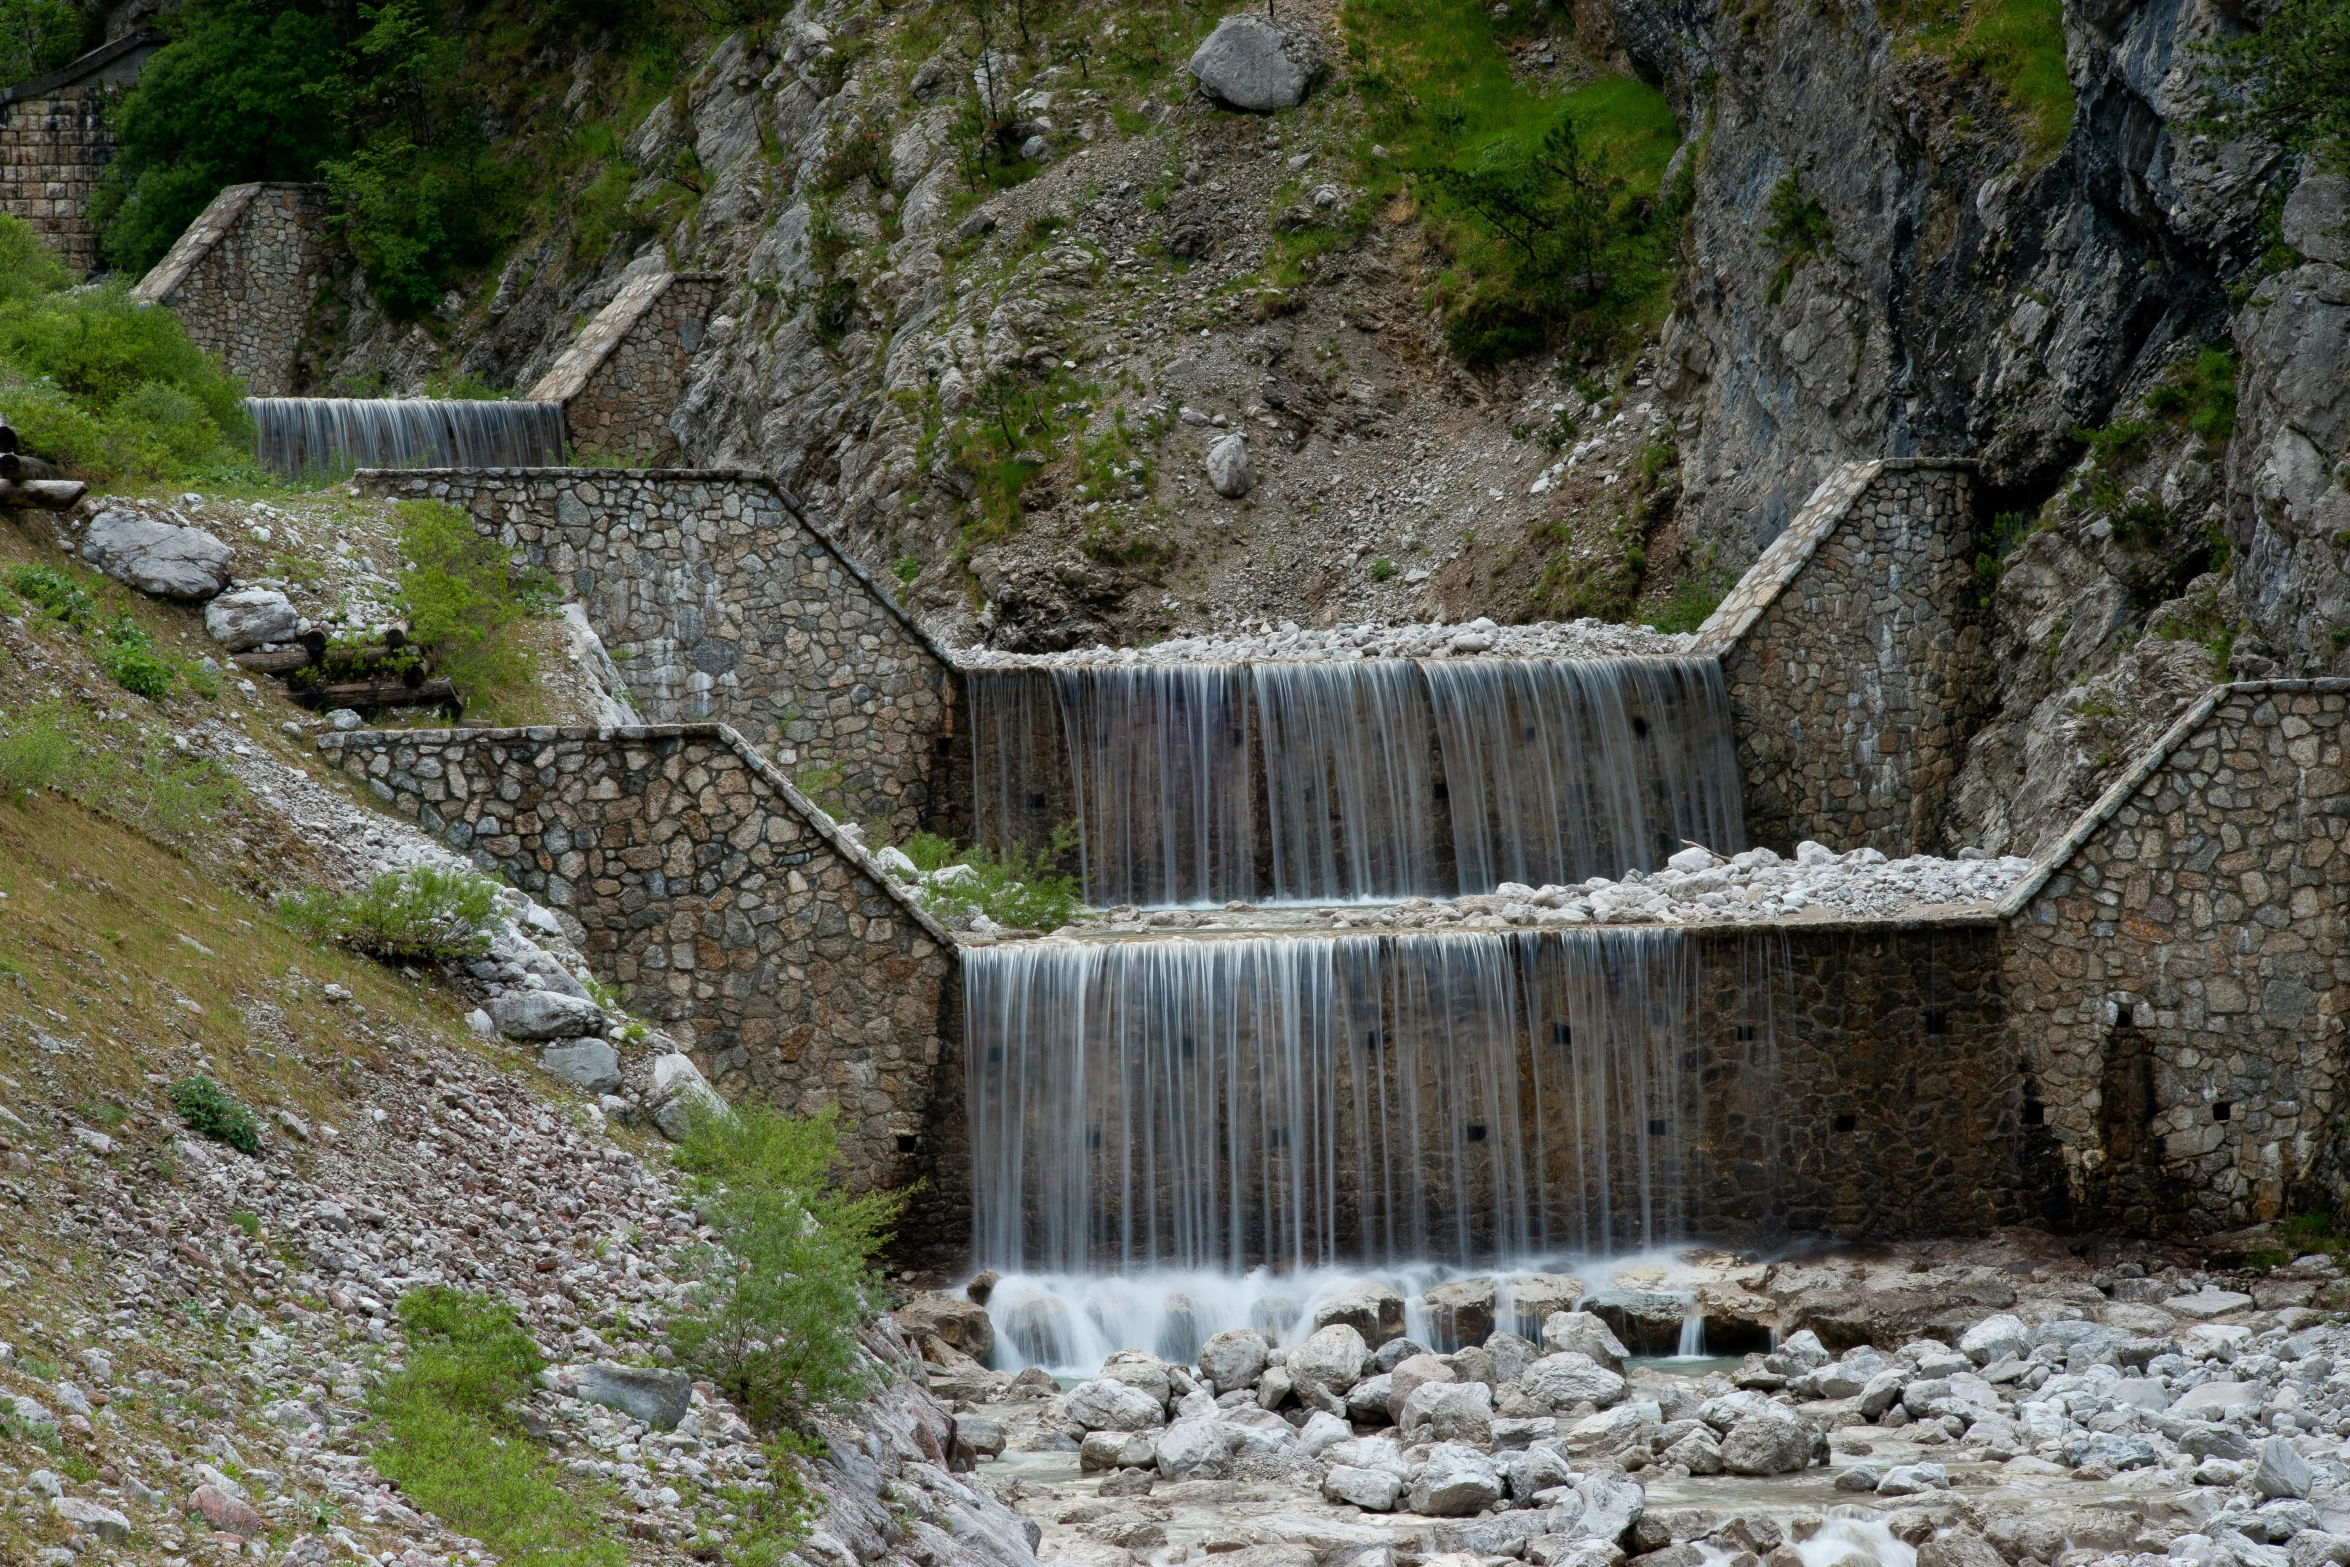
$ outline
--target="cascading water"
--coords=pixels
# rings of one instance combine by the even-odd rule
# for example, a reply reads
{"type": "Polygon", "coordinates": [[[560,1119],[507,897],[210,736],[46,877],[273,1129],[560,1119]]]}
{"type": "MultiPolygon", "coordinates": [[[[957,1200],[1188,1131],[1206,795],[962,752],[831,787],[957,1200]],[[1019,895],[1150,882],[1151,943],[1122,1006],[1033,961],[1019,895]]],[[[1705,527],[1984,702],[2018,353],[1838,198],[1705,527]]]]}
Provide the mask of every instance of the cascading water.
{"type": "Polygon", "coordinates": [[[1450,1263],[1654,1245],[1681,1232],[1681,1184],[1695,1108],[1684,1074],[1696,1009],[1693,948],[1671,930],[1615,930],[1582,934],[1502,933],[1004,946],[965,953],[967,1100],[975,1157],[975,1252],[981,1263],[1055,1271],[1325,1267],[1345,1262],[1450,1263]]]}
{"type": "Polygon", "coordinates": [[[1740,792],[1725,687],[1710,658],[1095,666],[969,676],[976,835],[981,843],[1043,845],[1060,821],[1077,825],[1089,902],[1169,905],[1228,901],[1329,902],[1489,891],[1502,881],[1563,882],[1657,866],[1687,840],[1728,852],[1744,844],[1740,792]]]}
{"type": "Polygon", "coordinates": [[[560,403],[481,400],[297,398],[249,398],[243,405],[256,426],[258,460],[269,469],[298,478],[321,479],[362,467],[518,467],[562,465],[565,461],[565,415],[560,403]]]}

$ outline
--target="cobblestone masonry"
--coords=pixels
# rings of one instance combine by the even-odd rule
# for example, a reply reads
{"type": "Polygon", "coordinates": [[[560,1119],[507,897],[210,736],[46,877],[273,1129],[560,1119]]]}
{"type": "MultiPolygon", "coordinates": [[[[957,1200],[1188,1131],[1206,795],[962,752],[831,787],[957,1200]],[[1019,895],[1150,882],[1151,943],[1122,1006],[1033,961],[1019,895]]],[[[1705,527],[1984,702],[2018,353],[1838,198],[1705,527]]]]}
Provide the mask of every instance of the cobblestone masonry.
{"type": "Polygon", "coordinates": [[[653,722],[718,721],[733,725],[849,819],[886,821],[900,835],[929,824],[946,799],[957,696],[951,663],[864,573],[800,519],[783,491],[763,475],[730,471],[502,470],[363,471],[354,481],[373,494],[443,498],[471,512],[483,529],[554,572],[619,660],[641,714],[653,722]]]}
{"type": "Polygon", "coordinates": [[[631,280],[579,334],[528,396],[533,400],[563,403],[573,449],[645,466],[674,460],[681,450],[667,423],[684,394],[687,369],[724,282],[720,273],[656,273],[631,280]]]}
{"type": "Polygon", "coordinates": [[[1846,465],[1828,479],[1699,631],[1696,651],[1719,655],[1731,698],[1751,841],[1786,851],[1808,837],[1842,851],[1869,845],[1895,856],[1938,849],[1943,802],[1980,714],[1984,649],[1975,574],[1971,463],[1904,459],[1846,465]]]}
{"type": "Polygon", "coordinates": [[[2350,680],[2252,682],[2213,690],[2098,802],[2002,904],[2005,984],[2012,1048],[2034,1074],[2047,1129],[2061,1158],[2071,1219],[2144,1231],[2221,1231],[2280,1216],[2342,1178],[2335,1120],[2345,1107],[2344,1056],[2350,1005],[2350,680]]]}
{"type": "Polygon", "coordinates": [[[611,729],[361,731],[320,737],[323,758],[364,782],[379,800],[586,928],[585,954],[633,1012],[663,1027],[730,1098],[753,1093],[789,1111],[840,1107],[844,1169],[857,1187],[906,1184],[925,1166],[931,1087],[945,1034],[960,1028],[953,940],[730,729],[709,725],[611,729]]]}
{"type": "Polygon", "coordinates": [[[325,205],[323,186],[277,183],[234,185],[221,192],[134,290],[134,298],[170,309],[198,345],[221,356],[231,374],[245,378],[250,396],[285,396],[294,392],[298,356],[309,312],[326,275],[322,239],[325,205]]]}
{"type": "Polygon", "coordinates": [[[113,154],[116,140],[104,121],[113,97],[134,80],[162,41],[161,34],[143,29],[111,41],[58,71],[0,92],[0,211],[27,220],[79,275],[93,269],[97,260],[95,234],[85,212],[102,170],[113,154]]]}

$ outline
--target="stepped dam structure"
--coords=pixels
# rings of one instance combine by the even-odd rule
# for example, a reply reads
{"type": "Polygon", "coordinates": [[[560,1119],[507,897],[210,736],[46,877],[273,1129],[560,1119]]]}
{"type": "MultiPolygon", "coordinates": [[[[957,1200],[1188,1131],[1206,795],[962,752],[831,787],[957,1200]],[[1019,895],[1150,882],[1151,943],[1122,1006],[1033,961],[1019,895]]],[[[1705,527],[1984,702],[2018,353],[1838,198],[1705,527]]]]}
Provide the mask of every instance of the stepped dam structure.
{"type": "Polygon", "coordinates": [[[484,400],[262,397],[246,399],[245,408],[256,429],[258,459],[264,466],[291,477],[318,480],[365,468],[527,467],[563,463],[566,445],[563,408],[557,403],[484,400]]]}
{"type": "Polygon", "coordinates": [[[2350,681],[2265,681],[2218,687],[2036,862],[2000,869],[2005,894],[1862,917],[1804,903],[1730,906],[1728,854],[1869,862],[1930,851],[1981,676],[1965,465],[1882,461],[1839,471],[1679,654],[1627,659],[1448,657],[1165,663],[1138,656],[966,668],[915,625],[763,476],[714,471],[451,469],[360,473],[374,494],[444,498],[565,586],[642,686],[642,728],[335,734],[321,747],[383,800],[587,927],[592,960],[726,1092],[842,1114],[844,1167],[856,1187],[926,1183],[899,1236],[907,1266],[1031,1274],[1030,1297],[1127,1290],[1204,1325],[1245,1279],[1308,1282],[1354,1268],[1411,1276],[1711,1243],[1774,1248],[1811,1235],[1964,1235],[2015,1222],[2195,1233],[2243,1226],[2314,1199],[2336,1165],[2350,991],[2350,681]],[[924,827],[1007,847],[1063,844],[1100,917],[1044,938],[936,915],[835,813],[892,842],[924,827]]]}

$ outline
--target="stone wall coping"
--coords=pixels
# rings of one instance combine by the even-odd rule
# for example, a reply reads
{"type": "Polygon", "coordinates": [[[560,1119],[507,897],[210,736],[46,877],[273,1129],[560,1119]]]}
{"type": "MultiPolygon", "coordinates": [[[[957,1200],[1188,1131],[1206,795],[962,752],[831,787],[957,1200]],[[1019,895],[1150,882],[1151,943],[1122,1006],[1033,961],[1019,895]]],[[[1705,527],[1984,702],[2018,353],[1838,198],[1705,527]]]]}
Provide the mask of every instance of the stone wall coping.
{"type": "Polygon", "coordinates": [[[787,804],[853,865],[864,872],[913,917],[916,923],[951,953],[960,944],[917,899],[882,866],[871,851],[844,833],[832,816],[801,793],[782,770],[754,748],[733,727],[722,724],[661,724],[601,727],[573,726],[329,731],[315,742],[320,750],[385,749],[402,742],[432,745],[472,742],[541,745],[571,742],[611,744],[693,740],[716,741],[729,749],[782,796],[787,804]]]}
{"type": "Polygon", "coordinates": [[[37,98],[63,87],[72,85],[101,70],[115,61],[144,47],[158,47],[166,42],[165,34],[154,28],[141,28],[105,43],[55,71],[0,91],[0,106],[37,98]]]}
{"type": "Polygon", "coordinates": [[[254,182],[226,187],[188,227],[165,256],[133,289],[131,298],[143,304],[166,305],[187,277],[235,226],[262,191],[270,189],[309,190],[318,187],[290,182],[254,182]]]}
{"type": "MultiPolygon", "coordinates": [[[[1455,926],[1409,930],[1345,929],[1221,929],[1201,932],[1173,928],[1148,934],[1060,935],[1042,939],[1089,946],[1136,943],[1163,944],[1185,941],[1208,943],[1259,940],[1314,939],[1488,938],[1501,935],[1539,938],[1593,935],[1644,935],[1666,932],[1707,939],[1740,936],[1880,935],[1917,932],[1999,928],[2002,920],[1987,904],[1978,911],[1935,914],[1860,915],[1810,919],[1800,917],[1766,921],[1661,922],[1629,924],[1558,925],[1496,928],[1455,926]]],[[[1006,946],[1029,945],[1034,942],[1006,942],[1006,946]]]]}
{"type": "Polygon", "coordinates": [[[612,353],[623,343],[637,324],[677,281],[720,281],[723,274],[703,272],[680,273],[662,270],[647,272],[627,282],[572,341],[527,396],[532,400],[567,403],[578,396],[612,353]]]}
{"type": "Polygon", "coordinates": [[[1876,479],[1887,473],[1924,470],[1972,470],[1977,464],[1969,458],[1912,457],[1876,459],[1842,465],[1818,485],[1786,529],[1766,547],[1695,635],[1693,653],[1723,655],[1738,643],[1796,578],[1876,479]]]}
{"type": "Polygon", "coordinates": [[[945,669],[960,673],[958,662],[858,563],[846,554],[826,531],[809,520],[793,492],[765,471],[729,468],[620,469],[565,467],[477,468],[356,469],[351,479],[395,482],[400,480],[470,478],[606,480],[632,479],[681,483],[747,483],[765,486],[775,494],[792,517],[945,669]]]}
{"type": "Polygon", "coordinates": [[[2032,868],[1996,905],[2000,920],[2014,919],[2030,906],[2051,879],[2069,863],[2149,780],[2232,698],[2306,694],[2350,694],[2350,677],[2322,677],[2237,682],[2212,686],[2080,816],[2062,838],[2036,859],[2032,868]]]}

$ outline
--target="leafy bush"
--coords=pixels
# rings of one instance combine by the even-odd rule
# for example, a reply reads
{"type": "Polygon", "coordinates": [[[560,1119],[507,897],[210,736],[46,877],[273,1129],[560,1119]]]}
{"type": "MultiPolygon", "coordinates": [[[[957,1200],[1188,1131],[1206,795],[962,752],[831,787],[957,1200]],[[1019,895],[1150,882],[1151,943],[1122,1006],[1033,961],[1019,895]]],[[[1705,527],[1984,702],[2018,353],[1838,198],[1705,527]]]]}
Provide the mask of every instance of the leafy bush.
{"type": "Polygon", "coordinates": [[[1032,853],[1015,844],[998,854],[983,847],[960,849],[952,840],[927,832],[915,834],[902,849],[923,876],[923,902],[942,918],[977,912],[1007,928],[1049,930],[1068,924],[1084,908],[1079,882],[1055,869],[1052,858],[1074,846],[1074,834],[1066,828],[1056,831],[1049,853],[1032,853]],[[960,867],[962,874],[939,875],[960,867]]]}
{"type": "Polygon", "coordinates": [[[1833,244],[1832,225],[1821,203],[1803,190],[1799,176],[1791,172],[1779,181],[1767,203],[1765,237],[1777,247],[1781,264],[1768,289],[1768,301],[1775,304],[1783,295],[1797,270],[1807,261],[1827,256],[1833,244]]]}
{"type": "Polygon", "coordinates": [[[7,582],[15,593],[43,610],[60,622],[75,629],[87,628],[96,615],[96,604],[89,594],[70,577],[55,568],[32,565],[21,565],[11,569],[7,582]]]}
{"type": "Polygon", "coordinates": [[[435,962],[479,955],[490,948],[490,924],[496,911],[496,884],[482,877],[427,865],[400,872],[381,872],[358,894],[303,893],[281,896],[278,906],[282,919],[309,939],[337,941],[386,960],[435,962]]]}
{"type": "Polygon", "coordinates": [[[2231,348],[2213,345],[2174,365],[2143,400],[2151,412],[2182,423],[2211,442],[2226,441],[2232,437],[2237,411],[2238,358],[2231,348]]]}
{"type": "Polygon", "coordinates": [[[67,289],[65,271],[21,219],[0,215],[0,410],[18,430],[25,447],[93,481],[174,479],[205,462],[234,462],[250,428],[242,407],[243,387],[193,343],[170,312],[134,303],[123,278],[91,288],[67,289]]]}
{"type": "Polygon", "coordinates": [[[409,1342],[401,1369],[385,1379],[368,1400],[385,1436],[368,1455],[374,1467],[419,1506],[482,1542],[500,1559],[529,1567],[623,1567],[626,1549],[598,1526],[597,1509],[567,1490],[509,1411],[546,1362],[505,1303],[435,1285],[403,1296],[397,1308],[409,1342]]]}
{"type": "Polygon", "coordinates": [[[178,677],[177,666],[155,653],[146,631],[126,615],[107,627],[98,657],[99,666],[124,689],[153,701],[167,694],[178,677]]]}
{"type": "Polygon", "coordinates": [[[80,52],[87,29],[82,12],[66,0],[0,0],[0,87],[13,86],[69,63],[80,52]]]}
{"type": "Polygon", "coordinates": [[[397,509],[403,525],[399,546],[407,563],[398,578],[413,638],[431,651],[437,672],[452,681],[469,706],[492,712],[531,689],[536,681],[536,660],[512,633],[523,619],[546,608],[554,586],[542,573],[515,570],[501,546],[481,536],[469,515],[443,502],[402,501],[397,509]]]}
{"type": "Polygon", "coordinates": [[[2256,131],[2293,150],[2315,150],[2323,161],[2338,167],[2350,162],[2350,0],[2284,0],[2259,29],[2218,46],[2220,70],[2236,100],[2214,117],[2225,132],[2256,131]]]}
{"type": "Polygon", "coordinates": [[[207,1076],[195,1075],[177,1080],[166,1091],[187,1128],[250,1155],[260,1151],[259,1125],[250,1110],[219,1083],[207,1076]]]}
{"type": "Polygon", "coordinates": [[[871,1377],[859,1352],[858,1325],[873,1309],[880,1281],[867,1268],[904,1203],[901,1194],[842,1195],[829,1174],[837,1150],[836,1113],[831,1107],[804,1119],[748,1103],[697,1124],[675,1154],[677,1166],[690,1174],[703,1221],[715,1231],[724,1252],[705,1255],[689,1306],[668,1327],[678,1361],[713,1380],[762,1431],[807,1430],[813,1413],[867,1392],[871,1377]]]}

